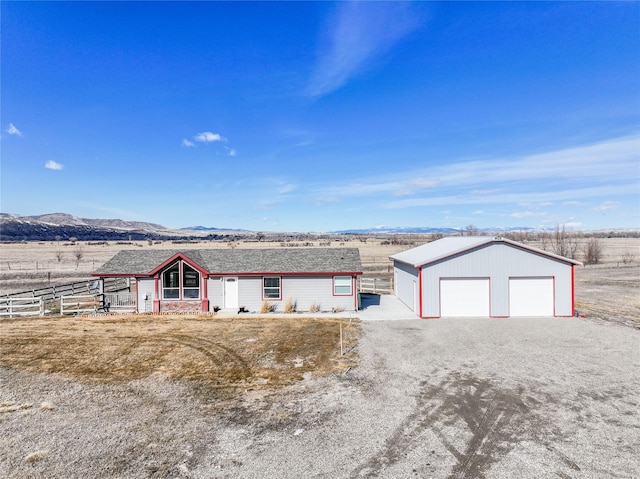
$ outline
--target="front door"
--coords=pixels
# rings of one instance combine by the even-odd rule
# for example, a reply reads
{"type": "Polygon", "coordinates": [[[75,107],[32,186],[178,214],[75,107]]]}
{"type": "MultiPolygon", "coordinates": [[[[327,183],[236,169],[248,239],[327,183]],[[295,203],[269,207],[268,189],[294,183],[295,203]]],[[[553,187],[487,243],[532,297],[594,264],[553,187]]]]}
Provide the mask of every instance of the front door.
{"type": "Polygon", "coordinates": [[[238,277],[225,277],[224,284],[224,307],[227,308],[234,308],[234,309],[239,307],[238,296],[238,277]]]}

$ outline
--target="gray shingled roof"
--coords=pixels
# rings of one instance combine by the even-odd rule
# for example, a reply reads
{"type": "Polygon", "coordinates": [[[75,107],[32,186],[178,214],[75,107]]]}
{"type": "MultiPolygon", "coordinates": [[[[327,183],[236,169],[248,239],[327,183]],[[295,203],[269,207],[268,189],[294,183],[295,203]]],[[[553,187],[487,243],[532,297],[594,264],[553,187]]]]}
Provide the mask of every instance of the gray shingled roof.
{"type": "Polygon", "coordinates": [[[281,249],[239,249],[233,250],[219,249],[197,250],[122,250],[97,270],[93,276],[108,275],[118,275],[145,276],[179,252],[210,273],[226,274],[231,273],[360,273],[362,269],[358,248],[283,248],[281,249]]]}

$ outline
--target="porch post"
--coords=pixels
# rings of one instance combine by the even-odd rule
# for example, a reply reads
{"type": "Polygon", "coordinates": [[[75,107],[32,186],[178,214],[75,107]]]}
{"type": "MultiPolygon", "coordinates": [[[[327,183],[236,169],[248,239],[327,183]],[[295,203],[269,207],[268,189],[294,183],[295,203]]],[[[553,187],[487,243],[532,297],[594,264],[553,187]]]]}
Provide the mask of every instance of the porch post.
{"type": "Polygon", "coordinates": [[[208,287],[208,275],[203,274],[202,297],[202,311],[205,312],[209,311],[208,287]]]}
{"type": "Polygon", "coordinates": [[[155,288],[155,292],[153,302],[153,312],[160,312],[160,308],[159,289],[159,274],[155,274],[154,277],[155,288]]]}

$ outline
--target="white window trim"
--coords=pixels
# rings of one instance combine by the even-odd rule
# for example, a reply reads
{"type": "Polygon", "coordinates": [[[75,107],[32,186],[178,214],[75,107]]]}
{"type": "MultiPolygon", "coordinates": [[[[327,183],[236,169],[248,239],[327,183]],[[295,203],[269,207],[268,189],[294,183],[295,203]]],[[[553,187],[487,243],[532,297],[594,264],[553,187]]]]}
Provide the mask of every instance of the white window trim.
{"type": "Polygon", "coordinates": [[[333,296],[353,296],[353,281],[351,276],[342,275],[340,276],[333,276],[332,280],[333,284],[333,296]],[[340,279],[348,279],[349,293],[339,292],[335,291],[337,287],[341,287],[348,286],[345,284],[340,284],[335,280],[340,279]]]}
{"type": "Polygon", "coordinates": [[[263,276],[262,279],[262,299],[269,301],[277,301],[282,300],[282,276],[263,276]],[[276,288],[272,286],[268,287],[265,286],[265,279],[279,279],[278,286],[278,291],[279,295],[277,298],[267,297],[265,294],[265,288],[274,289],[276,288]]]}

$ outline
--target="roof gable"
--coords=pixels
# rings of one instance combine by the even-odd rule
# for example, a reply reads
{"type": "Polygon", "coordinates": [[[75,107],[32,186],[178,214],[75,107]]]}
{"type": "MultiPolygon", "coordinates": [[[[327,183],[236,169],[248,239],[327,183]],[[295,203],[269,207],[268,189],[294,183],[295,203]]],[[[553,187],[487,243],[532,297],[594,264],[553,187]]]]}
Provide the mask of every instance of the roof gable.
{"type": "Polygon", "coordinates": [[[287,273],[296,274],[339,273],[362,274],[362,268],[358,248],[284,248],[282,249],[217,249],[176,251],[172,250],[122,250],[97,270],[93,276],[151,276],[178,258],[183,258],[193,266],[198,266],[200,270],[209,274],[244,274],[287,273]]]}
{"type": "MultiPolygon", "coordinates": [[[[149,273],[151,275],[155,274],[161,271],[178,260],[181,260],[185,262],[195,269],[203,273],[207,273],[206,269],[202,267],[199,263],[184,254],[185,253],[178,252],[165,261],[161,264],[152,269],[149,273]]],[[[202,260],[198,258],[201,264],[202,260]]],[[[190,256],[194,256],[193,254],[190,256]]]]}
{"type": "Polygon", "coordinates": [[[467,237],[447,237],[391,256],[390,259],[418,268],[439,261],[461,254],[463,254],[493,244],[505,244],[514,247],[558,261],[574,265],[583,265],[578,261],[561,256],[536,248],[504,238],[497,237],[469,236],[467,237]]]}

